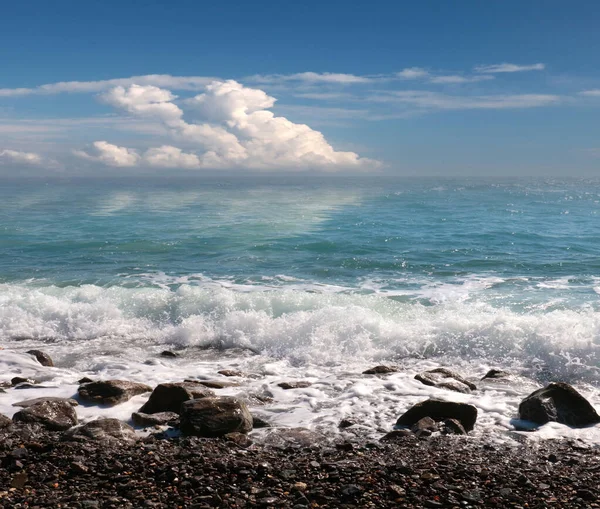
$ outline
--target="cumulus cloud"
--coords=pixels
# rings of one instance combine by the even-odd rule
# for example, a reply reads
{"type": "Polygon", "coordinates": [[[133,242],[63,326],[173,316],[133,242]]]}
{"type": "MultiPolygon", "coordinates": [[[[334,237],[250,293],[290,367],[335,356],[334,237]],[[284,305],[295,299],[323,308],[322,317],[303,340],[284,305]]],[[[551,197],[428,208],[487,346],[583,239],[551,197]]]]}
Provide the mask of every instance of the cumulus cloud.
{"type": "Polygon", "coordinates": [[[509,73],[531,71],[540,71],[545,69],[545,64],[539,63],[528,65],[520,65],[509,63],[502,63],[500,64],[488,65],[484,65],[475,67],[475,71],[479,73],[509,73]]]}
{"type": "Polygon", "coordinates": [[[145,164],[156,166],[194,168],[205,167],[218,168],[273,169],[293,168],[297,169],[334,170],[345,169],[365,169],[377,167],[380,163],[360,157],[354,152],[335,151],[322,134],[304,124],[297,124],[270,111],[276,100],[260,89],[246,87],[235,81],[214,81],[205,87],[205,92],[183,102],[200,122],[192,123],[183,119],[183,110],[172,102],[177,98],[170,91],[153,86],[132,85],[128,87],[115,87],[101,96],[103,101],[136,116],[150,117],[162,123],[174,139],[194,145],[196,153],[184,153],[176,147],[166,146],[148,150],[142,155],[133,150],[103,142],[95,142],[91,152],[78,152],[79,156],[114,166],[131,166],[145,164]]]}
{"type": "Polygon", "coordinates": [[[96,141],[88,151],[74,151],[75,155],[90,161],[99,162],[112,167],[131,167],[137,165],[141,158],[138,153],[134,150],[112,144],[105,141],[96,141]]]}
{"type": "Polygon", "coordinates": [[[35,166],[39,165],[43,163],[43,159],[38,153],[19,151],[6,149],[4,150],[0,150],[0,163],[10,164],[25,165],[30,165],[35,166]]]}

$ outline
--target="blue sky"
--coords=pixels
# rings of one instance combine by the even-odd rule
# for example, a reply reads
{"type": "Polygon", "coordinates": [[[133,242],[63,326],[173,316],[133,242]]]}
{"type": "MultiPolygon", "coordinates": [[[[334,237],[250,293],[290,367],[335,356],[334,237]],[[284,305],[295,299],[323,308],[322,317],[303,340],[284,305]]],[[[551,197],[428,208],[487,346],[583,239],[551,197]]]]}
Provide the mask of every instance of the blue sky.
{"type": "Polygon", "coordinates": [[[87,174],[247,171],[252,172],[311,171],[421,175],[598,175],[600,168],[600,65],[600,3],[591,0],[569,3],[558,1],[282,2],[266,1],[244,2],[151,1],[49,2],[24,0],[4,6],[0,24],[0,53],[4,67],[0,79],[0,176],[36,173],[87,174]]]}

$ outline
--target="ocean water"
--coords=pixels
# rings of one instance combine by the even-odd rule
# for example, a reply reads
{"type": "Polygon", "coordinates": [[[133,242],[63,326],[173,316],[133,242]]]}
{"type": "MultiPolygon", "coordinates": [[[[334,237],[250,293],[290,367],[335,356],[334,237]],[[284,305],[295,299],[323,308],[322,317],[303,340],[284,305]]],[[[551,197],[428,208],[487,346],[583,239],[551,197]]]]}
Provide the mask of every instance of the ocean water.
{"type": "MultiPolygon", "coordinates": [[[[361,433],[376,434],[389,430],[403,410],[430,396],[471,402],[480,409],[478,432],[512,437],[519,399],[551,380],[570,381],[595,404],[600,404],[600,181],[568,179],[524,180],[280,177],[188,179],[3,181],[0,187],[0,369],[0,381],[17,375],[37,377],[47,388],[0,393],[0,412],[11,416],[15,400],[44,393],[74,395],[79,377],[120,378],[156,383],[192,377],[215,378],[217,369],[234,367],[254,375],[224,393],[272,395],[274,402],[259,409],[275,423],[336,431],[339,418],[352,416],[361,422],[361,433]],[[474,394],[464,395],[424,386],[412,378],[419,370],[440,366],[450,367],[476,381],[490,368],[501,368],[515,374],[511,383],[483,382],[474,394]],[[399,365],[400,372],[382,378],[360,375],[363,370],[381,362],[399,365]],[[43,368],[23,352],[32,348],[44,349],[54,358],[57,368],[43,368]],[[298,378],[314,382],[308,389],[282,391],[275,383],[298,378]],[[178,359],[164,359],[157,354],[167,349],[181,353],[178,359]]],[[[141,396],[114,409],[79,408],[84,420],[105,412],[126,419],[145,399],[141,396]]],[[[597,441],[598,429],[576,431],[551,423],[535,436],[580,436],[597,441]]]]}

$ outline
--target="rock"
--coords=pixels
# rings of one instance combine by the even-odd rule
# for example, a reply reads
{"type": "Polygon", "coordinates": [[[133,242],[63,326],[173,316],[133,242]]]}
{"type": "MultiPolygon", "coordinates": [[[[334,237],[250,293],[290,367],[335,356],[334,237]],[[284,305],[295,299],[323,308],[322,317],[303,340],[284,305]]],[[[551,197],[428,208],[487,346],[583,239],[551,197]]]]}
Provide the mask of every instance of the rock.
{"type": "Polygon", "coordinates": [[[165,350],[160,353],[160,356],[170,358],[175,358],[179,357],[179,354],[176,353],[171,351],[165,350]]]}
{"type": "Polygon", "coordinates": [[[228,433],[224,435],[225,440],[233,443],[240,447],[245,448],[249,447],[254,443],[245,433],[235,432],[231,432],[233,433],[228,433]]]}
{"type": "Polygon", "coordinates": [[[262,417],[255,414],[252,415],[253,422],[253,426],[252,424],[253,429],[267,428],[272,426],[271,425],[267,420],[262,417]]]}
{"type": "Polygon", "coordinates": [[[273,428],[267,432],[264,438],[265,445],[281,448],[294,447],[309,447],[326,443],[328,439],[324,434],[311,430],[299,427],[297,428],[273,428]]]}
{"type": "Polygon", "coordinates": [[[380,440],[382,442],[393,442],[403,440],[407,438],[414,438],[414,434],[410,430],[406,429],[402,429],[398,430],[394,430],[384,435],[380,440]]]}
{"type": "Polygon", "coordinates": [[[30,350],[25,353],[27,353],[34,356],[38,361],[41,365],[49,367],[54,367],[54,364],[52,360],[48,354],[42,351],[38,350],[30,350]]]}
{"type": "Polygon", "coordinates": [[[131,426],[117,419],[109,418],[104,419],[100,419],[89,422],[82,426],[69,430],[65,435],[72,440],[85,441],[91,440],[96,441],[132,441],[136,439],[135,431],[131,426]]]}
{"type": "Polygon", "coordinates": [[[343,419],[339,422],[338,427],[340,429],[345,429],[349,427],[353,426],[357,424],[354,420],[350,419],[343,419]]]}
{"type": "Polygon", "coordinates": [[[13,406],[25,408],[29,407],[41,402],[48,401],[63,401],[69,404],[74,407],[78,406],[78,402],[74,399],[70,398],[65,398],[46,396],[47,397],[42,397],[30,399],[14,403],[11,405],[13,406]]]}
{"type": "Polygon", "coordinates": [[[181,409],[181,404],[189,400],[198,399],[216,395],[212,391],[200,384],[193,382],[182,382],[180,383],[167,383],[158,385],[152,392],[149,399],[139,410],[140,413],[151,414],[163,412],[172,412],[179,413],[181,409]]]}
{"type": "Polygon", "coordinates": [[[427,416],[422,418],[418,421],[411,427],[411,431],[417,436],[422,437],[431,436],[434,432],[438,430],[437,423],[431,417],[427,416]]]}
{"type": "Polygon", "coordinates": [[[441,430],[443,434],[447,435],[451,434],[458,435],[466,435],[467,432],[461,423],[456,419],[445,419],[443,422],[442,428],[441,430]]]}
{"type": "Polygon", "coordinates": [[[247,433],[252,430],[252,417],[246,405],[242,400],[232,397],[205,397],[184,402],[181,406],[181,418],[180,429],[185,434],[206,437],[217,437],[234,432],[247,433]]]}
{"type": "Polygon", "coordinates": [[[379,365],[369,369],[363,372],[363,374],[386,374],[396,372],[398,371],[398,368],[394,366],[379,365]]]}
{"type": "Polygon", "coordinates": [[[88,377],[84,377],[77,381],[79,382],[76,382],[80,385],[93,382],[93,380],[88,377]]]}
{"type": "Polygon", "coordinates": [[[472,430],[475,424],[477,417],[477,408],[472,405],[462,403],[445,401],[434,399],[429,399],[415,405],[397,419],[396,426],[411,427],[424,417],[430,417],[437,422],[447,419],[455,419],[459,421],[467,432],[472,430]]]}
{"type": "Polygon", "coordinates": [[[3,415],[4,414],[0,414],[0,429],[3,429],[11,426],[13,421],[8,417],[3,415]]]}
{"type": "Polygon", "coordinates": [[[231,387],[238,387],[240,384],[234,381],[216,380],[193,380],[185,380],[185,382],[193,383],[201,385],[213,389],[221,389],[231,387]]]}
{"type": "Polygon", "coordinates": [[[31,384],[36,384],[35,380],[21,377],[13,377],[11,380],[11,385],[14,387],[20,384],[24,383],[31,384]]]}
{"type": "Polygon", "coordinates": [[[463,393],[468,393],[476,389],[476,386],[456,373],[445,368],[435,368],[437,369],[430,370],[417,374],[414,378],[426,385],[450,390],[463,393]]]}
{"type": "Polygon", "coordinates": [[[482,380],[491,379],[496,379],[505,378],[510,376],[510,373],[507,372],[502,370],[494,369],[490,369],[485,375],[482,379],[482,380]]]}
{"type": "Polygon", "coordinates": [[[64,431],[78,424],[77,415],[72,405],[65,400],[44,400],[27,407],[13,415],[13,422],[37,423],[52,431],[64,431]]]}
{"type": "Polygon", "coordinates": [[[136,426],[145,427],[149,427],[157,425],[163,425],[167,424],[172,425],[179,425],[179,414],[174,412],[161,412],[150,414],[135,412],[132,415],[132,420],[136,426]]]}
{"type": "Polygon", "coordinates": [[[245,375],[240,371],[227,369],[223,369],[225,370],[221,370],[217,373],[227,377],[241,377],[245,375]]]}
{"type": "Polygon", "coordinates": [[[595,424],[600,422],[600,416],[588,401],[570,385],[562,382],[553,382],[546,387],[535,391],[524,399],[519,406],[519,418],[541,424],[553,421],[575,427],[582,427],[595,424]]]}
{"type": "Polygon", "coordinates": [[[78,392],[81,399],[98,404],[109,405],[114,405],[128,400],[132,397],[143,393],[152,391],[152,388],[144,384],[121,380],[107,380],[87,383],[79,387],[78,392]]]}
{"type": "Polygon", "coordinates": [[[285,390],[304,388],[310,387],[312,385],[310,382],[306,381],[293,381],[289,382],[282,382],[276,385],[285,390]]]}
{"type": "Polygon", "coordinates": [[[17,472],[13,477],[11,483],[11,488],[18,489],[22,489],[28,481],[28,476],[26,472],[17,472]]]}

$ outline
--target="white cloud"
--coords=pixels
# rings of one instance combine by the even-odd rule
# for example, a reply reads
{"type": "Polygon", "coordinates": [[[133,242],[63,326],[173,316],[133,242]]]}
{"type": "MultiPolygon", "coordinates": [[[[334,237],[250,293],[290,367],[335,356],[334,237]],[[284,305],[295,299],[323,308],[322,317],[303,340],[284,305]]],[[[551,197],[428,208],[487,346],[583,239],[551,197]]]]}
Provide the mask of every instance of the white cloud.
{"type": "Polygon", "coordinates": [[[136,166],[141,159],[138,153],[134,150],[112,144],[105,141],[96,141],[88,151],[73,151],[76,156],[95,162],[99,162],[112,167],[129,167],[136,166]]]}
{"type": "Polygon", "coordinates": [[[6,150],[0,150],[0,163],[14,164],[23,165],[39,165],[43,163],[43,159],[40,155],[36,153],[5,149],[6,150]]]}
{"type": "Polygon", "coordinates": [[[531,71],[540,71],[545,69],[545,64],[539,63],[528,65],[520,65],[508,63],[501,63],[503,64],[485,65],[475,67],[475,72],[482,73],[509,73],[531,71]]]}
{"type": "Polygon", "coordinates": [[[398,91],[383,95],[370,96],[370,100],[377,102],[391,102],[402,103],[424,109],[451,110],[474,109],[507,109],[540,107],[555,104],[561,100],[560,96],[545,94],[496,95],[470,96],[461,96],[444,94],[426,91],[412,90],[408,91],[398,91]]]}
{"type": "Polygon", "coordinates": [[[401,71],[396,73],[396,76],[402,79],[415,79],[427,77],[430,73],[428,71],[422,68],[416,67],[406,68],[401,71]]]}
{"type": "Polygon", "coordinates": [[[459,75],[443,75],[432,77],[429,81],[430,83],[441,84],[459,84],[475,82],[486,81],[493,79],[495,77],[487,75],[467,77],[459,75]]]}
{"type": "Polygon", "coordinates": [[[600,89],[591,89],[593,90],[588,90],[579,92],[579,95],[591,97],[600,97],[600,89]]]}
{"type": "Polygon", "coordinates": [[[215,81],[205,87],[205,92],[182,103],[192,108],[201,122],[191,123],[183,120],[183,110],[171,102],[176,98],[170,91],[151,86],[115,87],[101,96],[103,101],[136,116],[150,117],[162,123],[174,138],[187,143],[192,143],[202,154],[185,154],[178,147],[166,146],[148,150],[142,157],[136,151],[104,142],[95,142],[92,152],[77,152],[78,156],[115,166],[131,166],[145,164],[167,167],[179,167],[196,168],[201,167],[263,169],[315,169],[335,171],[341,169],[367,169],[377,167],[380,163],[360,157],[354,152],[335,151],[321,133],[303,124],[296,124],[284,117],[276,117],[270,109],[275,103],[275,99],[262,90],[246,87],[235,81],[215,81]]]}
{"type": "Polygon", "coordinates": [[[263,84],[292,81],[296,81],[311,84],[340,84],[344,85],[353,84],[369,83],[373,81],[373,77],[339,73],[329,73],[303,72],[287,75],[280,74],[262,75],[257,75],[249,76],[243,80],[246,81],[263,84]]]}

